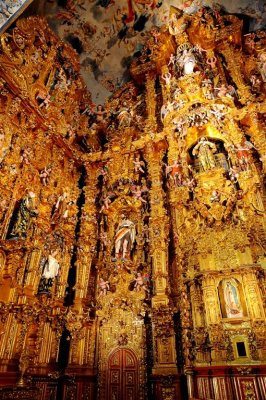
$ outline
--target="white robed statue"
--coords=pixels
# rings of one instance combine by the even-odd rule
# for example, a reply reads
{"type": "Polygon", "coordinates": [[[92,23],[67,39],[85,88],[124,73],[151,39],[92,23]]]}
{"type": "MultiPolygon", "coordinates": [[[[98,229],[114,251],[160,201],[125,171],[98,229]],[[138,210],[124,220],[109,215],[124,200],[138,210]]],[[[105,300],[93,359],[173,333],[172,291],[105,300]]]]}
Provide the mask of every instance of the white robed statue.
{"type": "Polygon", "coordinates": [[[135,224],[131,221],[123,214],[122,213],[121,218],[122,220],[118,226],[118,227],[116,231],[114,241],[115,239],[115,261],[121,254],[121,258],[124,259],[126,258],[127,252],[128,254],[131,250],[135,241],[136,235],[135,224]]]}
{"type": "Polygon", "coordinates": [[[58,251],[56,251],[51,254],[53,255],[49,255],[42,274],[42,278],[48,279],[52,279],[56,277],[58,274],[60,266],[58,262],[54,256],[56,256],[57,252],[58,251]]]}
{"type": "Polygon", "coordinates": [[[41,277],[38,290],[38,294],[47,294],[51,291],[50,290],[53,285],[54,280],[59,274],[60,265],[59,264],[56,258],[55,258],[57,254],[57,250],[56,250],[50,254],[45,261],[43,268],[41,277]]]}
{"type": "Polygon", "coordinates": [[[183,53],[177,60],[177,61],[182,69],[183,67],[183,71],[185,75],[188,75],[193,73],[196,65],[196,59],[193,53],[192,54],[192,50],[187,50],[186,48],[183,52],[183,53]]]}

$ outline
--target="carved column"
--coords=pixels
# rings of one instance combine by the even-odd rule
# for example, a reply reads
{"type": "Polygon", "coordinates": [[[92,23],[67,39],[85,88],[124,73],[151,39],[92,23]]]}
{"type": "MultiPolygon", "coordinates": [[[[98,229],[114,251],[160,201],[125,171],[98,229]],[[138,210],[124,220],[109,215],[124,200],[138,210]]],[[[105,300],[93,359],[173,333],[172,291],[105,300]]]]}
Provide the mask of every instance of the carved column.
{"type": "Polygon", "coordinates": [[[97,226],[95,202],[96,194],[97,173],[96,169],[90,168],[87,165],[87,172],[86,187],[84,188],[85,196],[85,203],[83,207],[81,219],[82,220],[78,242],[78,246],[76,266],[77,267],[76,282],[75,288],[76,290],[74,307],[80,311],[82,310],[82,301],[86,296],[90,272],[91,264],[95,251],[97,240],[97,226]]]}
{"type": "Polygon", "coordinates": [[[254,272],[250,272],[243,275],[243,285],[244,287],[247,300],[247,304],[249,311],[250,316],[253,318],[257,318],[264,319],[265,317],[262,304],[262,301],[260,301],[260,294],[256,276],[254,272]]]}
{"type": "Polygon", "coordinates": [[[168,271],[167,272],[168,264],[168,246],[169,222],[164,205],[164,195],[161,183],[161,162],[164,144],[162,143],[154,146],[151,142],[146,149],[146,159],[148,163],[149,174],[152,185],[150,192],[151,213],[150,214],[150,226],[151,254],[153,258],[153,269],[154,289],[153,306],[166,305],[168,304],[168,297],[166,294],[168,271]]]}
{"type": "Polygon", "coordinates": [[[147,121],[145,125],[145,130],[147,134],[153,134],[155,133],[157,129],[156,118],[156,102],[155,81],[156,76],[152,73],[147,73],[146,76],[146,100],[148,116],[147,121]]]}
{"type": "Polygon", "coordinates": [[[202,296],[200,288],[197,284],[196,286],[195,280],[190,283],[190,294],[192,310],[193,323],[194,329],[196,328],[200,328],[204,327],[205,323],[204,322],[204,306],[202,300],[202,296]]]}
{"type": "MultiPolygon", "coordinates": [[[[153,375],[159,379],[158,385],[163,388],[163,383],[160,375],[169,374],[177,375],[176,362],[175,339],[173,324],[173,312],[169,306],[169,300],[167,292],[168,282],[168,248],[169,226],[169,220],[164,205],[164,193],[162,187],[161,162],[165,146],[164,142],[156,144],[149,143],[146,149],[146,159],[148,163],[149,176],[152,183],[150,191],[150,202],[151,206],[150,219],[150,237],[151,247],[150,249],[153,262],[152,267],[152,276],[154,284],[154,297],[152,298],[154,337],[154,360],[153,375]]],[[[178,389],[173,383],[173,391],[178,389]]]]}
{"type": "Polygon", "coordinates": [[[247,100],[251,99],[251,93],[249,87],[245,83],[243,76],[241,72],[243,62],[241,53],[236,49],[232,47],[229,43],[223,41],[223,46],[221,52],[224,56],[232,77],[238,89],[239,99],[244,105],[247,101],[247,100]]]}
{"type": "Polygon", "coordinates": [[[205,306],[206,316],[206,323],[208,327],[208,325],[217,324],[220,320],[220,307],[219,307],[217,294],[216,283],[215,278],[209,275],[210,276],[204,276],[202,282],[203,297],[205,306]]]}

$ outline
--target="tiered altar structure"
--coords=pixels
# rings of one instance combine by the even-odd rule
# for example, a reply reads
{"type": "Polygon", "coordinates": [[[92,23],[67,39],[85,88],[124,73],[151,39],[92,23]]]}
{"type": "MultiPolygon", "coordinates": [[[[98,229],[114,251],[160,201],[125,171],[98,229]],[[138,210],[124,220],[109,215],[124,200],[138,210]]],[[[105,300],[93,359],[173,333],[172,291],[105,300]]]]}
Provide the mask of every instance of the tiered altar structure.
{"type": "Polygon", "coordinates": [[[243,35],[241,19],[207,8],[190,15],[173,8],[167,25],[152,31],[150,38],[130,67],[131,80],[101,106],[95,106],[80,76],[77,56],[73,49],[59,40],[42,18],[34,17],[17,21],[16,27],[1,36],[0,69],[0,138],[1,142],[0,199],[1,210],[0,295],[1,328],[0,333],[0,398],[31,398],[33,393],[36,399],[130,400],[161,399],[261,399],[266,396],[265,291],[265,195],[263,182],[266,165],[265,110],[265,32],[243,35]]]}

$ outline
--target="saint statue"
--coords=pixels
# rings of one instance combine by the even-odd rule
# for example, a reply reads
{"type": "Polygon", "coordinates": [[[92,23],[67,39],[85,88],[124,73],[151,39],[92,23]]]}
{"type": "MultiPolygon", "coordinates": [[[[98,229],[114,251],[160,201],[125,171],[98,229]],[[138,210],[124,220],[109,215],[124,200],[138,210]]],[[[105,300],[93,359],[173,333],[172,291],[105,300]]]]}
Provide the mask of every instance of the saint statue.
{"type": "Polygon", "coordinates": [[[10,232],[9,237],[15,239],[25,239],[27,234],[27,232],[30,226],[32,217],[37,216],[38,212],[35,208],[35,202],[34,204],[35,197],[35,193],[29,191],[21,200],[20,204],[14,225],[12,227],[10,232]]]}
{"type": "Polygon", "coordinates": [[[207,140],[206,138],[202,137],[199,142],[194,148],[192,152],[193,156],[197,156],[199,159],[204,171],[206,171],[215,167],[215,161],[214,154],[217,150],[216,145],[213,143],[207,140]]]}
{"type": "Polygon", "coordinates": [[[45,261],[43,269],[39,286],[38,293],[45,292],[47,293],[52,286],[55,278],[58,276],[59,272],[60,265],[55,257],[57,254],[57,250],[55,250],[51,255],[50,253],[48,257],[45,261]]]}
{"type": "Polygon", "coordinates": [[[185,75],[188,75],[193,73],[196,65],[196,59],[192,52],[192,50],[188,50],[186,48],[183,52],[183,53],[177,60],[181,68],[183,68],[183,71],[185,75]]]}
{"type": "Polygon", "coordinates": [[[121,258],[124,259],[126,258],[127,252],[128,254],[131,250],[135,241],[136,235],[135,224],[126,217],[126,215],[122,214],[121,217],[121,221],[118,226],[116,231],[114,241],[115,239],[115,257],[114,261],[116,261],[119,257],[121,254],[121,258]]]}

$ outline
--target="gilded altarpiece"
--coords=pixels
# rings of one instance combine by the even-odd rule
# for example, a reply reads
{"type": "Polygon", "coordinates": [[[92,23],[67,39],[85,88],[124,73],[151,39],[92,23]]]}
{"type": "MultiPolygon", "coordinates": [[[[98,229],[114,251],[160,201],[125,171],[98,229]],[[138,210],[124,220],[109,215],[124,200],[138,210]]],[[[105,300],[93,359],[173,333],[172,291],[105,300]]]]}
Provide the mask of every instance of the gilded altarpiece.
{"type": "Polygon", "coordinates": [[[1,382],[40,390],[42,398],[133,400],[153,398],[163,400],[198,398],[259,399],[265,397],[265,220],[263,178],[265,171],[265,71],[264,32],[243,36],[241,19],[204,6],[202,13],[186,14],[173,8],[167,24],[151,36],[130,67],[131,80],[122,87],[103,105],[95,106],[80,76],[77,56],[71,47],[60,42],[44,20],[36,17],[18,21],[16,27],[1,36],[0,127],[1,153],[0,166],[1,244],[0,261],[1,284],[0,301],[1,321],[0,354],[1,382]]]}

